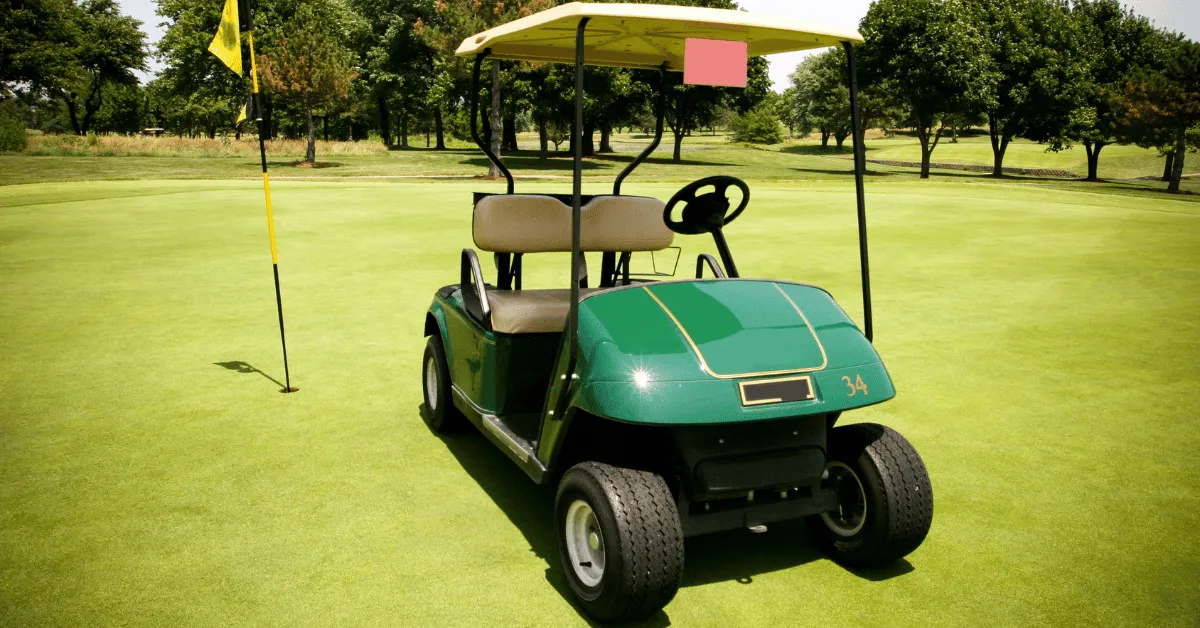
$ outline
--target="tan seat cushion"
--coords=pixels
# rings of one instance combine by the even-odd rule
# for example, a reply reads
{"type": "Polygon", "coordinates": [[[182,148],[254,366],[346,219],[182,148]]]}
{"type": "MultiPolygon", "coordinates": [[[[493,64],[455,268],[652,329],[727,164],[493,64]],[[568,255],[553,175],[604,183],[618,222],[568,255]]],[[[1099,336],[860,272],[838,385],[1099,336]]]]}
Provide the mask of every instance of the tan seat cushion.
{"type": "MultiPolygon", "coordinates": [[[[552,289],[550,290],[489,290],[487,294],[491,312],[491,321],[493,330],[498,333],[510,334],[563,332],[570,307],[570,289],[552,289]]],[[[594,289],[580,289],[581,295],[596,291],[594,289]]]]}
{"type": "MultiPolygon", "coordinates": [[[[473,236],[477,247],[485,251],[509,253],[566,252],[571,251],[571,207],[547,195],[489,195],[475,206],[473,218],[473,236]]],[[[653,198],[626,196],[598,196],[581,208],[581,251],[592,252],[657,251],[671,246],[674,237],[663,221],[664,202],[653,198]]]]}

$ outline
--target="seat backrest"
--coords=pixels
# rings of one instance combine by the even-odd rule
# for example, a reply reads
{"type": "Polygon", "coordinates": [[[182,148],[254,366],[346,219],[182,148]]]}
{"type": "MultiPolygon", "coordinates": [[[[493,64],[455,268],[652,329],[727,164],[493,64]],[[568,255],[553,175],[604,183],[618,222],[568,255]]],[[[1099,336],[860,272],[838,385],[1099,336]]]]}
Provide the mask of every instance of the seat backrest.
{"type": "MultiPolygon", "coordinates": [[[[536,195],[496,195],[483,198],[476,205],[473,218],[473,238],[477,247],[485,251],[504,253],[567,252],[571,249],[571,207],[553,197],[536,195]]],[[[674,234],[666,227],[662,217],[664,203],[654,198],[626,196],[598,196],[581,208],[581,249],[586,252],[658,251],[671,246],[674,234]]]]}

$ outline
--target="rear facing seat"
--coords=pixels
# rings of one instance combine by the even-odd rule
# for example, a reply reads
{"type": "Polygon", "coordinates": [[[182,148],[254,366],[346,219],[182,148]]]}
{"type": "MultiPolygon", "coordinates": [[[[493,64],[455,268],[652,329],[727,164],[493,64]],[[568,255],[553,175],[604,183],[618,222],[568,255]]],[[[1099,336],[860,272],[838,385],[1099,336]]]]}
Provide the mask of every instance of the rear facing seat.
{"type": "MultiPolygon", "coordinates": [[[[571,208],[555,198],[535,195],[497,195],[484,198],[476,205],[473,218],[473,236],[476,246],[483,250],[496,253],[570,252],[571,248],[571,208]]],[[[623,196],[599,196],[581,208],[581,249],[585,252],[618,252],[659,251],[672,245],[674,235],[662,221],[663,203],[654,198],[623,196]]],[[[493,290],[487,292],[493,331],[506,334],[554,333],[563,331],[570,308],[570,289],[532,290],[493,290]]],[[[583,289],[581,295],[596,291],[583,289]]]]}

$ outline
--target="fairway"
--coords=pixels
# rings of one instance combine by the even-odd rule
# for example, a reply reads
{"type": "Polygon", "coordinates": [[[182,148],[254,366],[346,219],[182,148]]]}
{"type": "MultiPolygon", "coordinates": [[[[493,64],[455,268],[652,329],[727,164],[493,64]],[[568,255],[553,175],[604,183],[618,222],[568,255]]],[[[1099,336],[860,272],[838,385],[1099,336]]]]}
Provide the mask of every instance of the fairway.
{"type": "MultiPolygon", "coordinates": [[[[423,315],[436,288],[458,281],[460,251],[471,244],[470,191],[502,191],[498,182],[280,182],[273,187],[294,396],[277,393],[283,375],[260,188],[251,180],[52,183],[0,187],[0,572],[0,626],[235,625],[583,626],[588,623],[572,608],[554,544],[552,490],[537,487],[477,433],[439,439],[419,417],[423,315]]],[[[1130,196],[962,177],[930,181],[883,176],[867,185],[877,348],[896,382],[896,400],[843,416],[843,422],[883,422],[907,436],[925,458],[936,495],[933,528],[923,546],[892,570],[853,573],[818,555],[800,525],[774,525],[762,536],[740,531],[688,540],[684,588],[651,625],[700,626],[1063,626],[1193,626],[1200,622],[1200,401],[1200,204],[1195,197],[1130,196]]],[[[848,176],[828,180],[752,184],[753,202],[727,235],[743,276],[796,279],[827,287],[855,320],[861,320],[853,183],[848,176]]],[[[566,255],[528,259],[526,287],[566,286],[566,255]]],[[[629,182],[625,192],[666,198],[682,184],[629,182]]],[[[680,276],[712,242],[683,236],[680,276]]],[[[518,191],[569,191],[562,182],[518,185],[518,191]]]]}

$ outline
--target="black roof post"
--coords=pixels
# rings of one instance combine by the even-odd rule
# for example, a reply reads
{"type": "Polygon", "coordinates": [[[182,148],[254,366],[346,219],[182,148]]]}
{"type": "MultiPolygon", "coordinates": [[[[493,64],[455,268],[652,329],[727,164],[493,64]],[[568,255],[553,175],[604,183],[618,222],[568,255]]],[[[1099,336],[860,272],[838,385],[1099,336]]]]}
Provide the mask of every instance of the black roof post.
{"type": "Polygon", "coordinates": [[[572,212],[572,236],[571,281],[570,285],[571,295],[569,319],[570,333],[568,368],[566,374],[569,378],[573,374],[578,351],[578,325],[579,277],[581,270],[581,224],[583,139],[584,79],[585,57],[584,53],[585,31],[589,18],[583,17],[577,27],[574,102],[575,114],[572,132],[574,143],[573,197],[572,212]]]}
{"type": "Polygon", "coordinates": [[[660,68],[659,94],[656,104],[656,125],[655,136],[650,145],[619,173],[614,184],[613,194],[619,196],[621,192],[622,181],[627,177],[655,151],[660,144],[664,130],[665,103],[667,86],[667,66],[665,62],[660,68]]]}
{"type": "Polygon", "coordinates": [[[870,285],[864,186],[865,150],[860,107],[857,90],[856,68],[853,45],[849,42],[841,42],[847,54],[853,139],[855,179],[857,199],[857,210],[859,237],[861,273],[866,338],[873,343],[873,322],[870,285]]]}

